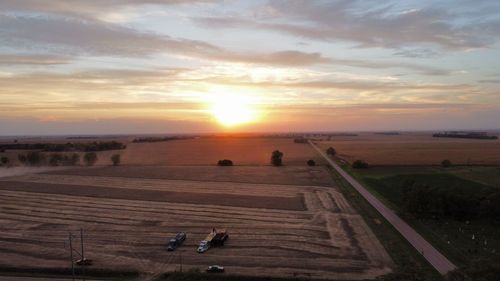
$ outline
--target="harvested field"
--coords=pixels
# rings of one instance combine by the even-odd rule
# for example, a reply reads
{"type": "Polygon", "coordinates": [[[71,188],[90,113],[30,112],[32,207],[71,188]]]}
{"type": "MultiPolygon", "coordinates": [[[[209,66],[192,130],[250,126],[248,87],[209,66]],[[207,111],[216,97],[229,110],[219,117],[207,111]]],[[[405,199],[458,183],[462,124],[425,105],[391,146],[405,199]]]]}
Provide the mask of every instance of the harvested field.
{"type": "Polygon", "coordinates": [[[38,174],[3,178],[0,182],[0,253],[0,266],[55,268],[67,267],[68,250],[64,246],[69,231],[76,231],[81,227],[85,229],[87,255],[95,261],[92,267],[119,270],[136,269],[145,272],[160,273],[179,269],[180,253],[184,269],[204,267],[211,264],[224,264],[228,273],[254,276],[299,277],[338,279],[370,279],[391,271],[392,262],[384,249],[359,215],[354,212],[342,195],[333,188],[309,186],[209,182],[72,175],[38,174]],[[228,229],[230,238],[224,247],[211,249],[202,255],[195,252],[196,246],[213,227],[228,229]],[[187,231],[188,238],[176,252],[166,252],[165,242],[178,231],[187,231]]]}
{"type": "Polygon", "coordinates": [[[123,163],[127,165],[177,165],[181,166],[188,165],[216,165],[217,161],[223,159],[230,159],[237,165],[269,165],[271,152],[278,149],[284,153],[284,165],[305,165],[307,160],[312,159],[320,159],[308,144],[295,144],[292,138],[251,138],[221,137],[219,138],[202,138],[153,143],[129,143],[122,156],[123,163]]]}
{"type": "MultiPolygon", "coordinates": [[[[121,154],[121,165],[160,165],[187,166],[216,165],[218,160],[229,159],[233,161],[235,165],[270,165],[270,158],[272,151],[277,150],[284,152],[284,166],[296,165],[305,166],[308,159],[313,159],[319,164],[324,162],[311,148],[308,144],[295,144],[293,138],[240,137],[239,137],[204,137],[198,138],[152,143],[140,143],[126,142],[128,139],[121,139],[128,147],[122,150],[97,151],[98,158],[96,165],[100,166],[112,164],[110,157],[115,154],[121,154]]],[[[6,152],[0,152],[0,156],[7,156],[13,164],[22,165],[17,159],[19,153],[24,153],[28,151],[16,150],[11,150],[6,152]]],[[[83,152],[78,152],[83,160],[83,152]]],[[[48,151],[47,155],[52,154],[48,151]]]]}
{"type": "Polygon", "coordinates": [[[105,167],[69,169],[64,171],[57,171],[53,174],[66,175],[73,175],[111,177],[141,178],[158,179],[184,180],[230,182],[255,183],[280,184],[331,186],[333,183],[331,176],[325,168],[320,166],[309,167],[305,166],[284,166],[280,167],[262,166],[235,166],[229,167],[207,166],[119,166],[117,167],[105,167]]]}
{"type": "Polygon", "coordinates": [[[340,137],[334,138],[330,141],[322,141],[317,143],[321,148],[326,149],[331,146],[337,150],[338,156],[345,159],[351,163],[355,160],[360,159],[367,161],[370,165],[440,165],[442,160],[449,159],[453,164],[500,165],[500,140],[455,139],[445,138],[435,138],[428,134],[409,133],[398,135],[378,135],[365,133],[355,137],[340,137]]]}

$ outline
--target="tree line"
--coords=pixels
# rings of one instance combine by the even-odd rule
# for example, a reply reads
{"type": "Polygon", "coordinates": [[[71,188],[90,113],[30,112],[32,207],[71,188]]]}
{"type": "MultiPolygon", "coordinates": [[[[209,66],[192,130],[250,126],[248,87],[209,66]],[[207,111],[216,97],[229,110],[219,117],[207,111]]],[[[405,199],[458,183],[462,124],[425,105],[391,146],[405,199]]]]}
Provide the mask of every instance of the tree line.
{"type": "Polygon", "coordinates": [[[111,150],[119,150],[127,148],[125,144],[115,141],[108,141],[106,142],[101,142],[79,143],[25,143],[3,144],[0,145],[0,150],[38,150],[48,152],[71,152],[76,151],[89,152],[93,152],[111,150]]]}

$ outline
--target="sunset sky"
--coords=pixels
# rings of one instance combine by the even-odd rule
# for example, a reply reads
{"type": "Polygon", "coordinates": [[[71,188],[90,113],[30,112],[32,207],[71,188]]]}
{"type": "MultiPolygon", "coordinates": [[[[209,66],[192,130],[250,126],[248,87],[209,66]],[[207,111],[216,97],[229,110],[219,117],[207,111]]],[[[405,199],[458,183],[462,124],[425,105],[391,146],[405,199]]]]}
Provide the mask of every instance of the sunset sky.
{"type": "Polygon", "coordinates": [[[268,1],[84,0],[80,1],[0,0],[0,135],[65,134],[176,133],[234,131],[273,132],[296,131],[500,129],[500,0],[470,1],[268,1]]]}

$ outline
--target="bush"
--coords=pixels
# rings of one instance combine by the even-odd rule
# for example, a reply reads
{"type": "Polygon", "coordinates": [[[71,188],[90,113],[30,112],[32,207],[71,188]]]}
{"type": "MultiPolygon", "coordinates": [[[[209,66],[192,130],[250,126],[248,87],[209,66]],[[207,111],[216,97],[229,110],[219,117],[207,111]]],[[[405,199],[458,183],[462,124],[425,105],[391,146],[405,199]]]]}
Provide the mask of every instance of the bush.
{"type": "Polygon", "coordinates": [[[94,152],[86,152],[84,156],[84,160],[87,166],[92,166],[96,163],[98,158],[97,159],[97,154],[94,152]]]}
{"type": "Polygon", "coordinates": [[[272,152],[271,160],[271,164],[274,166],[281,166],[282,164],[282,159],[284,154],[278,150],[276,150],[272,152]]]}
{"type": "Polygon", "coordinates": [[[218,166],[233,166],[233,164],[232,160],[224,159],[223,160],[219,160],[218,162],[218,166]]]}
{"type": "Polygon", "coordinates": [[[445,167],[450,167],[452,166],[452,162],[450,160],[446,159],[441,162],[441,166],[447,168],[445,167]]]}
{"type": "Polygon", "coordinates": [[[331,156],[335,156],[336,155],[336,151],[333,147],[329,147],[326,151],[327,155],[331,156]]]}
{"type": "Polygon", "coordinates": [[[352,168],[357,169],[365,169],[369,167],[368,163],[362,160],[357,160],[353,162],[352,167],[352,168]]]}
{"type": "Polygon", "coordinates": [[[121,157],[120,154],[115,154],[111,156],[111,160],[114,166],[118,166],[119,165],[121,161],[121,157]]]}
{"type": "Polygon", "coordinates": [[[307,163],[308,166],[316,166],[316,164],[314,160],[308,160],[307,163]]]}

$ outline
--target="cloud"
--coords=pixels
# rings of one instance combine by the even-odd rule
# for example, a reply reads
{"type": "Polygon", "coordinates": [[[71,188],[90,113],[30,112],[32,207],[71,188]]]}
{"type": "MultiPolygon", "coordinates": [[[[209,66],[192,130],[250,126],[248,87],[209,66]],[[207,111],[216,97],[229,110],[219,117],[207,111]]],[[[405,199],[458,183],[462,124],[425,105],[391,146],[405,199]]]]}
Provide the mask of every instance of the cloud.
{"type": "Polygon", "coordinates": [[[29,54],[0,54],[0,65],[52,65],[67,64],[71,62],[72,58],[65,56],[51,55],[29,54]]]}
{"type": "MultiPolygon", "coordinates": [[[[214,17],[194,18],[193,20],[203,26],[213,28],[250,28],[274,31],[309,39],[327,41],[334,41],[341,40],[357,43],[359,47],[374,47],[397,48],[414,45],[431,44],[450,50],[466,50],[491,46],[499,39],[500,20],[475,18],[465,20],[461,15],[448,12],[436,5],[427,7],[421,4],[417,8],[406,10],[398,10],[394,8],[398,2],[391,3],[373,8],[365,1],[313,1],[297,0],[295,1],[270,1],[267,5],[268,9],[278,11],[274,17],[253,18],[235,17],[214,17]]],[[[449,6],[454,6],[455,2],[450,2],[449,6]]],[[[469,7],[474,10],[474,6],[469,7]]]]}
{"type": "Polygon", "coordinates": [[[155,53],[168,52],[192,54],[215,51],[220,51],[217,47],[200,41],[172,38],[149,33],[142,33],[130,28],[96,21],[85,21],[56,17],[41,17],[4,15],[0,14],[0,35],[1,45],[6,47],[29,50],[34,49],[71,55],[90,55],[129,56],[147,56],[155,53]]]}
{"type": "Polygon", "coordinates": [[[319,53],[308,53],[292,50],[288,50],[269,53],[241,53],[230,51],[202,41],[173,38],[167,36],[150,33],[139,32],[133,29],[113,24],[96,21],[86,21],[56,17],[39,17],[0,15],[0,45],[6,47],[29,50],[34,46],[39,50],[55,53],[60,53],[74,56],[79,55],[145,57],[160,53],[191,57],[207,60],[288,66],[298,66],[328,63],[329,59],[324,57],[319,53]]]}
{"type": "Polygon", "coordinates": [[[64,0],[17,0],[13,1],[1,1],[0,6],[4,11],[46,13],[65,16],[90,19],[102,19],[106,17],[106,14],[120,12],[124,9],[130,7],[134,7],[150,5],[163,5],[167,6],[172,5],[183,5],[197,3],[214,2],[209,0],[113,0],[107,1],[95,0],[73,1],[69,2],[64,0]]]}

